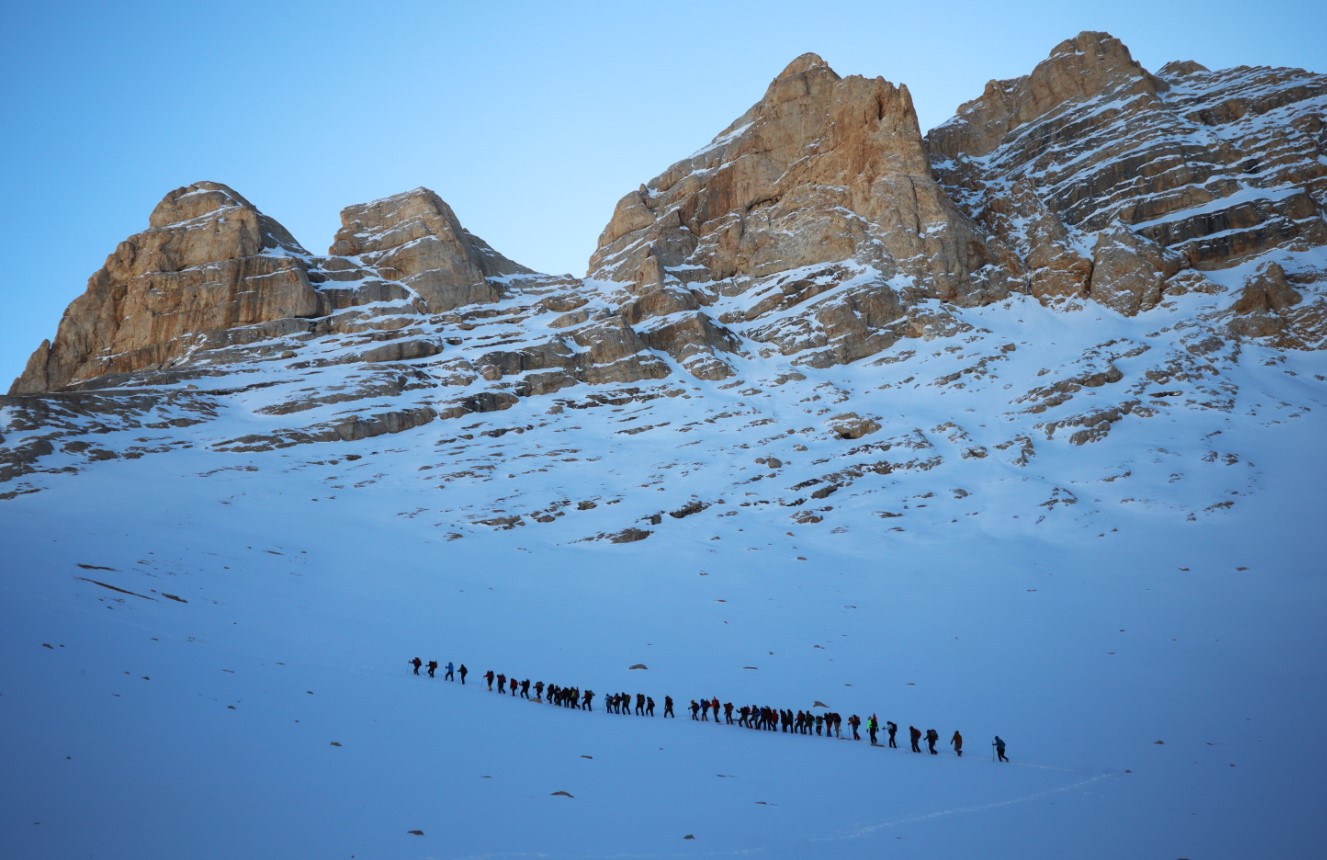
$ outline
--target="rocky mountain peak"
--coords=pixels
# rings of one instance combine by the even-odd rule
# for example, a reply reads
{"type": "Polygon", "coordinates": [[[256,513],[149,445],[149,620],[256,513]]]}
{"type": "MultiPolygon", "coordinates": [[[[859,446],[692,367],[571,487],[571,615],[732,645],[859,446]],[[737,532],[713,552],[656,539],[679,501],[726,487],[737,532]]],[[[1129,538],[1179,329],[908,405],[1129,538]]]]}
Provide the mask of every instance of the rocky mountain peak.
{"type": "Polygon", "coordinates": [[[987,278],[985,267],[997,256],[952,205],[931,175],[910,93],[882,78],[840,77],[815,54],[806,54],[793,61],[770,85],[763,98],[702,149],[620,199],[590,261],[590,278],[621,283],[648,316],[698,313],[786,353],[815,350],[815,361],[838,361],[875,352],[893,339],[869,337],[871,329],[900,319],[906,305],[887,283],[897,277],[919,298],[930,297],[972,304],[1005,294],[1009,285],[1003,277],[987,278]],[[813,299],[847,281],[856,285],[828,302],[813,299]],[[761,322],[777,314],[777,324],[761,322]]]}
{"type": "Polygon", "coordinates": [[[989,81],[981,97],[960,105],[954,118],[928,134],[928,146],[933,153],[956,154],[978,157],[988,154],[1019,128],[1055,111],[1062,105],[1111,93],[1123,96],[1132,93],[1156,94],[1158,81],[1135,61],[1125,44],[1107,33],[1084,32],[1073,38],[1063,41],[1028,75],[1017,79],[989,81]]]}
{"type": "Polygon", "coordinates": [[[411,191],[344,209],[341,214],[341,225],[328,254],[354,258],[378,271],[380,277],[400,281],[416,292],[431,311],[440,312],[471,303],[497,300],[497,288],[487,280],[498,276],[532,273],[527,268],[509,260],[463,227],[451,207],[430,189],[416,188],[411,191]]]}
{"type": "MultiPolygon", "coordinates": [[[[1027,77],[990,83],[981,97],[963,105],[954,118],[929,133],[926,142],[937,177],[955,199],[993,235],[1022,256],[1030,293],[1045,301],[1068,302],[1089,298],[1127,315],[1150,311],[1168,295],[1215,290],[1205,273],[1252,261],[1276,248],[1306,250],[1327,246],[1327,227],[1321,202],[1327,192],[1327,169],[1321,159],[1320,133],[1327,104],[1327,77],[1292,69],[1240,68],[1212,73],[1193,61],[1170,62],[1156,76],[1141,67],[1118,40],[1104,33],[1084,33],[1059,45],[1027,77]]],[[[1324,308],[1273,306],[1270,317],[1253,326],[1236,322],[1231,331],[1274,331],[1286,344],[1322,342],[1317,326],[1324,308]]],[[[1299,278],[1310,284],[1322,278],[1310,256],[1299,278]]]]}
{"type": "Polygon", "coordinates": [[[1207,67],[1192,60],[1178,60],[1167,63],[1157,73],[1158,77],[1163,79],[1176,78],[1201,73],[1211,72],[1207,67]]]}
{"type": "Polygon", "coordinates": [[[790,78],[802,76],[813,71],[823,71],[837,80],[839,77],[822,57],[812,52],[808,52],[801,55],[788,64],[774,79],[774,83],[790,78]]]}
{"type": "Polygon", "coordinates": [[[198,261],[203,263],[210,254],[214,260],[230,256],[246,256],[267,249],[280,249],[299,254],[308,253],[280,223],[262,213],[244,197],[228,186],[218,182],[202,181],[170,191],[154,208],[149,217],[149,230],[182,229],[187,230],[190,226],[197,227],[204,221],[211,221],[217,233],[228,217],[237,218],[246,229],[252,222],[258,225],[258,233],[244,230],[228,235],[235,244],[232,248],[216,247],[201,251],[198,261]]]}
{"type": "Polygon", "coordinates": [[[152,213],[147,230],[123,241],[88,282],[87,290],[67,308],[54,341],[42,343],[11,390],[14,394],[50,391],[106,374],[166,365],[189,352],[199,334],[267,320],[311,315],[320,305],[307,276],[306,253],[285,228],[227,186],[213,182],[200,182],[170,191],[152,213]]]}

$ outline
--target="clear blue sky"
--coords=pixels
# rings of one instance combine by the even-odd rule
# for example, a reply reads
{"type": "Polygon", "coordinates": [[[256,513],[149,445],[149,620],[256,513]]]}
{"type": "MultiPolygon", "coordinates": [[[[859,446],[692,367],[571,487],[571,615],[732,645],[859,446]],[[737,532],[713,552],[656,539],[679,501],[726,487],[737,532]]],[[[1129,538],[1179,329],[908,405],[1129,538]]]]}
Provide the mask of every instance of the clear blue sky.
{"type": "Polygon", "coordinates": [[[1112,32],[1151,70],[1173,59],[1194,59],[1213,69],[1242,64],[1292,66],[1327,72],[1327,4],[1270,0],[1259,4],[1206,2],[1018,3],[762,2],[459,2],[419,0],[384,2],[29,2],[10,3],[0,41],[0,65],[7,88],[3,119],[2,223],[8,261],[0,278],[0,393],[43,338],[53,337],[61,314],[120,240],[146,228],[149,211],[171,189],[203,178],[227,183],[286,226],[314,254],[327,251],[343,207],[423,185],[442,195],[467,227],[508,256],[541,272],[581,274],[618,197],[699,148],[761,96],[770,80],[798,54],[814,50],[841,74],[875,75],[910,86],[924,130],[945,121],[960,103],[979,95],[988,79],[1025,75],[1060,41],[1086,29],[1112,32]]]}

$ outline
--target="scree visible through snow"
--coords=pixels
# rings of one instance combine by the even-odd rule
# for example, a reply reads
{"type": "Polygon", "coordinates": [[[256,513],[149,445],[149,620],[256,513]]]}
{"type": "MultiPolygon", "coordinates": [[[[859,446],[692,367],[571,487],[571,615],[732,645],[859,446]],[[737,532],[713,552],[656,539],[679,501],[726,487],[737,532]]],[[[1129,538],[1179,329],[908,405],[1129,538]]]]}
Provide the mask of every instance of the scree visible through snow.
{"type": "MultiPolygon", "coordinates": [[[[585,528],[557,523],[515,531],[469,530],[460,539],[431,513],[417,474],[434,454],[396,439],[341,443],[315,461],[305,450],[220,455],[200,449],[105,463],[1,503],[4,562],[0,726],[4,743],[0,831],[9,857],[983,857],[1232,857],[1308,855],[1324,834],[1320,816],[1325,753],[1314,741],[1325,685],[1324,589],[1315,536],[1323,473],[1321,409],[1225,443],[1258,454],[1259,484],[1228,513],[1191,522],[1148,504],[1038,528],[938,493],[914,513],[936,527],[893,531],[864,505],[835,528],[801,528],[761,511],[687,517],[641,543],[577,542],[585,528]],[[699,697],[897,721],[901,749],[691,721],[686,706],[699,697]],[[596,691],[593,713],[487,691],[484,671],[596,691]],[[603,697],[616,690],[655,698],[655,718],[604,714],[603,697]],[[411,674],[412,657],[468,665],[467,685],[411,674]],[[908,726],[939,731],[939,756],[908,752],[908,726]],[[995,734],[1007,740],[1009,764],[992,762],[995,734]],[[962,759],[947,744],[955,729],[967,740],[962,759]],[[677,700],[677,719],[661,718],[665,694],[677,700]]],[[[567,474],[531,470],[499,491],[566,492],[567,474]]],[[[666,452],[614,440],[610,466],[627,471],[666,452]]],[[[682,484],[689,493],[718,494],[718,469],[698,469],[682,484]]],[[[987,498],[1015,498],[1017,480],[987,498]]]]}

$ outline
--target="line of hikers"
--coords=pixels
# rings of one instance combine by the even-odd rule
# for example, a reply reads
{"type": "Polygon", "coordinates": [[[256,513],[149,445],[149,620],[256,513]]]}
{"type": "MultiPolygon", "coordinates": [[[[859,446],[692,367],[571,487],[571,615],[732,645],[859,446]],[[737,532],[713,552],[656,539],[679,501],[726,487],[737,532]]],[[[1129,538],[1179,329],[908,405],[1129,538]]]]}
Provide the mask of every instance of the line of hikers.
{"type": "MultiPolygon", "coordinates": [[[[427,673],[430,678],[434,677],[439,664],[436,660],[431,660],[425,665],[418,656],[408,662],[413,668],[413,674],[420,675],[420,667],[427,666],[427,673]]],[[[450,660],[444,667],[445,671],[444,680],[455,681],[456,668],[450,660]]],[[[465,679],[469,671],[463,663],[459,668],[460,683],[465,685],[465,679]]]]}
{"type": "MultiPolygon", "coordinates": [[[[762,730],[840,738],[843,721],[842,715],[835,712],[814,713],[809,711],[788,709],[778,710],[765,706],[743,706],[737,709],[738,719],[733,721],[734,705],[730,702],[722,705],[722,723],[762,730]]],[[[690,701],[692,720],[709,721],[709,715],[713,712],[715,724],[721,723],[719,700],[715,698],[690,701]]],[[[914,726],[909,726],[912,751],[920,753],[919,742],[925,737],[930,754],[938,754],[935,745],[940,738],[935,729],[928,729],[925,735],[914,726]]],[[[873,713],[867,720],[867,729],[872,745],[878,745],[879,720],[873,713]]],[[[899,726],[892,721],[886,721],[885,728],[888,734],[888,747],[897,749],[896,734],[899,726]]],[[[861,718],[854,713],[847,720],[854,740],[860,740],[861,718]]],[[[962,756],[963,740],[961,733],[955,730],[950,742],[958,756],[962,756]]]]}
{"type": "MultiPolygon", "coordinates": [[[[707,698],[690,701],[691,720],[708,722],[712,712],[714,724],[735,725],[758,730],[841,738],[842,716],[835,712],[814,713],[810,711],[743,705],[737,708],[730,702],[721,704],[717,697],[707,698]]],[[[520,681],[489,669],[483,676],[492,692],[495,684],[497,692],[529,700],[532,686],[537,700],[573,709],[593,710],[594,691],[537,681],[533,685],[528,677],[520,681]]],[[[609,694],[603,698],[605,712],[611,713],[654,717],[655,702],[652,697],[639,693],[633,694],[622,692],[609,694]]],[[[924,732],[914,726],[909,726],[909,738],[912,752],[921,753],[920,742],[925,739],[930,754],[937,755],[936,744],[941,736],[933,727],[924,732]]],[[[877,745],[881,725],[876,715],[871,713],[866,722],[871,745],[877,745]]],[[[1006,744],[997,734],[991,744],[999,762],[1007,762],[1006,744]]],[[[896,736],[899,726],[892,721],[886,721],[883,726],[888,736],[887,747],[897,748],[896,736]]],[[[862,724],[860,717],[854,713],[847,720],[854,740],[861,740],[859,729],[862,724]]],[[[949,742],[958,756],[963,756],[963,736],[956,729],[949,742]]],[[[665,695],[663,718],[675,718],[673,698],[665,695]]],[[[445,666],[445,680],[455,680],[455,668],[450,661],[445,666]]],[[[439,664],[431,659],[426,665],[428,677],[434,677],[439,664]]],[[[424,663],[416,656],[410,663],[416,676],[424,663]]],[[[459,667],[460,681],[464,685],[468,670],[464,663],[459,667]]]]}

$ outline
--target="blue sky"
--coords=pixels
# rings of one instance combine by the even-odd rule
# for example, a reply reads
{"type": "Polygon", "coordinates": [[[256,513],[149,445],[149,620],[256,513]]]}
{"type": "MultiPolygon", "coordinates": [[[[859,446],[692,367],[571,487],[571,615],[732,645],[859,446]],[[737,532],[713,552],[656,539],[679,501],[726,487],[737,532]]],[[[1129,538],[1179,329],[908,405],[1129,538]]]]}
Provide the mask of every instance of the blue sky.
{"type": "Polygon", "coordinates": [[[1279,0],[1258,4],[1117,2],[1084,9],[1065,3],[673,2],[464,3],[413,0],[376,4],[232,1],[225,3],[11,3],[0,39],[0,67],[8,87],[3,119],[2,228],[8,247],[0,322],[0,392],[43,338],[53,337],[61,314],[120,240],[146,228],[150,210],[171,189],[203,178],[227,183],[286,226],[312,253],[326,252],[345,206],[426,185],[450,203],[464,224],[506,255],[541,272],[581,274],[618,197],[702,146],[754,102],[783,67],[802,52],[816,51],[840,73],[882,77],[910,87],[924,130],[945,121],[959,104],[980,94],[987,80],[1025,75],[1059,42],[1085,29],[1112,32],[1151,70],[1173,59],[1193,59],[1208,66],[1277,65],[1327,71],[1327,13],[1317,4],[1279,0]]]}

